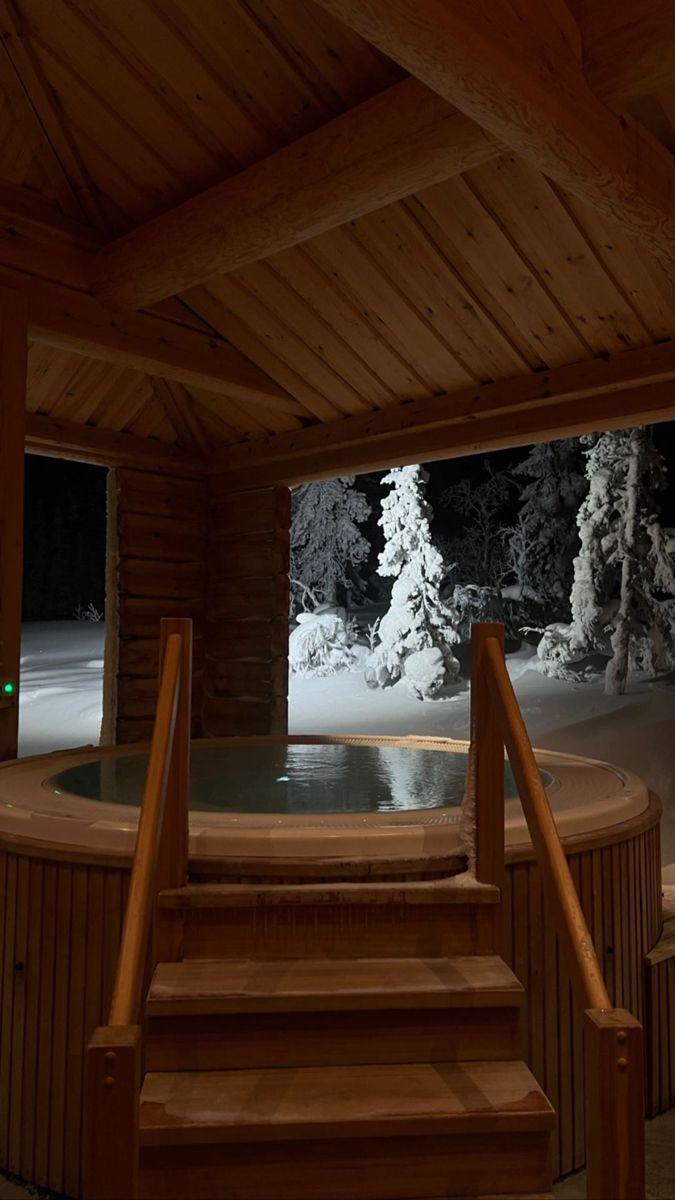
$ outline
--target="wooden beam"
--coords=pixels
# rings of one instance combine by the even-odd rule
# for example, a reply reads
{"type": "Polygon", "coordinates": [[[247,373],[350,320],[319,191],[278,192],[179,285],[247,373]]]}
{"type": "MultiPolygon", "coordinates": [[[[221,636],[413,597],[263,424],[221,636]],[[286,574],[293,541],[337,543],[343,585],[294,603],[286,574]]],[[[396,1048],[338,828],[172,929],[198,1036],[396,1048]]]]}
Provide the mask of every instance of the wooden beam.
{"type": "Polygon", "coordinates": [[[25,452],[44,456],[78,460],[112,467],[127,466],[159,473],[192,476],[204,471],[204,460],[178,446],[151,438],[146,438],[31,413],[25,416],[25,452]]]}
{"type": "Polygon", "coordinates": [[[553,19],[550,4],[532,4],[530,0],[492,0],[488,8],[463,0],[428,0],[422,5],[414,0],[315,0],[322,8],[339,18],[546,175],[620,225],[645,245],[670,272],[675,268],[675,169],[670,152],[630,117],[619,117],[596,99],[586,80],[570,42],[568,23],[559,26],[553,19]]]}
{"type": "Polygon", "coordinates": [[[407,79],[361,104],[276,153],[122,237],[100,251],[92,271],[92,288],[108,305],[135,310],[185,290],[217,273],[224,273],[266,257],[494,158],[499,150],[493,139],[415,80],[407,79]]]}
{"type": "Polygon", "coordinates": [[[675,84],[675,11],[671,0],[589,0],[571,0],[571,6],[578,20],[582,36],[585,75],[595,94],[614,108],[624,109],[631,98],[652,95],[675,84]]]}
{"type": "MultiPolygon", "coordinates": [[[[307,416],[306,410],[258,367],[227,341],[156,315],[144,314],[117,315],[87,293],[44,278],[37,278],[26,269],[0,265],[0,282],[0,286],[13,290],[28,304],[29,339],[102,361],[169,379],[250,404],[273,407],[296,416],[307,416]]],[[[57,246],[43,256],[41,270],[58,273],[62,268],[61,247],[57,246]]],[[[37,264],[39,246],[26,239],[21,253],[24,268],[32,261],[37,264]]],[[[0,264],[3,257],[3,243],[0,235],[0,264]]]]}
{"type": "Polygon", "coordinates": [[[24,428],[26,397],[27,340],[26,304],[21,297],[2,289],[0,293],[0,760],[17,757],[20,653],[21,639],[23,566],[24,428]],[[15,686],[12,696],[4,696],[2,690],[5,684],[15,686]]]}
{"type": "Polygon", "coordinates": [[[265,440],[228,446],[210,460],[209,469],[222,475],[229,488],[265,486],[273,482],[291,486],[306,481],[485,452],[589,432],[668,420],[675,418],[675,342],[605,358],[578,363],[407,404],[275,436],[265,440]]]}

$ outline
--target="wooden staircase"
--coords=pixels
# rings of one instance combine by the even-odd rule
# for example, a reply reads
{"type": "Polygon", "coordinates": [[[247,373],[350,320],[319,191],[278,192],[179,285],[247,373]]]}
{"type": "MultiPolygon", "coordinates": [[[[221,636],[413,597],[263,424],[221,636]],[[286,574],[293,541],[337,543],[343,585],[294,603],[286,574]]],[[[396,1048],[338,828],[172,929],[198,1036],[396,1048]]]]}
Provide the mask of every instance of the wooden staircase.
{"type": "Polygon", "coordinates": [[[456,886],[448,879],[444,884],[385,887],[374,912],[371,886],[335,885],[327,905],[318,887],[189,886],[159,894],[160,911],[173,922],[172,941],[180,940],[182,959],[157,964],[147,997],[146,1072],[141,1091],[139,1197],[184,1200],[391,1200],[470,1196],[550,1196],[550,1150],[554,1112],[521,1057],[522,986],[498,955],[464,952],[483,940],[484,914],[494,915],[494,888],[456,886]],[[228,957],[227,927],[243,919],[255,957],[228,957]],[[303,934],[309,924],[326,957],[307,957],[303,934]],[[359,958],[349,954],[355,912],[360,930],[359,958]],[[382,930],[388,926],[399,951],[392,957],[382,930]],[[419,934],[426,912],[426,939],[419,934]]]}
{"type": "Polygon", "coordinates": [[[95,1031],[87,1050],[83,1172],[85,1200],[446,1200],[452,1197],[550,1198],[553,1110],[521,1057],[522,987],[498,954],[503,913],[504,855],[503,751],[506,745],[542,874],[547,903],[584,1024],[585,1122],[588,1200],[645,1200],[642,1028],[632,1015],[612,1006],[504,662],[502,630],[492,625],[474,626],[471,747],[467,790],[475,821],[473,874],[399,883],[190,884],[187,809],[190,732],[191,635],[189,621],[162,621],[161,685],[109,1022],[95,1031]]]}

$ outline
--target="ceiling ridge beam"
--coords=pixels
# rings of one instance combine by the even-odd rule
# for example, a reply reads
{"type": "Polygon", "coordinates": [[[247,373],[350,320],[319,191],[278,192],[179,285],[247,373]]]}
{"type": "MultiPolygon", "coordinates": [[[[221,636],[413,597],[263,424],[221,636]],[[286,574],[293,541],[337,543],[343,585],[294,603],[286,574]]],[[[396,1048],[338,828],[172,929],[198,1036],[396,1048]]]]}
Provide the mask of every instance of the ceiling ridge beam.
{"type": "Polygon", "coordinates": [[[409,403],[370,414],[227,447],[217,452],[209,463],[209,471],[227,476],[233,487],[262,485],[273,482],[289,484],[339,475],[365,472],[421,461],[430,461],[587,432],[675,418],[675,342],[670,342],[604,358],[580,362],[409,403]]]}
{"type": "Polygon", "coordinates": [[[315,1],[413,74],[487,132],[572,193],[618,223],[656,256],[671,272],[675,267],[675,170],[671,153],[629,116],[618,117],[595,97],[569,44],[569,30],[557,27],[546,5],[509,4],[504,0],[492,0],[487,10],[469,0],[428,0],[423,6],[411,0],[318,0],[315,1]]]}
{"type": "Polygon", "coordinates": [[[186,290],[216,274],[229,272],[288,248],[496,157],[501,150],[493,138],[453,109],[417,80],[409,78],[383,91],[266,158],[103,247],[92,264],[92,290],[108,303],[123,309],[138,309],[186,290]]]}

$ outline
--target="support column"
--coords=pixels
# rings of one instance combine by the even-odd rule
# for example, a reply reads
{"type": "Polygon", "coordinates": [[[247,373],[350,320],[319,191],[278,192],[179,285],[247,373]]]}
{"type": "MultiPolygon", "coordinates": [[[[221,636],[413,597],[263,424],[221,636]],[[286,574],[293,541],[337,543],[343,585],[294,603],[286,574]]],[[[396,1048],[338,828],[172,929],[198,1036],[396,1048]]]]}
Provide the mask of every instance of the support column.
{"type": "MultiPolygon", "coordinates": [[[[160,619],[164,617],[191,617],[194,631],[192,736],[202,736],[201,726],[207,497],[206,482],[201,478],[179,478],[141,470],[116,469],[109,495],[109,521],[116,521],[116,549],[109,538],[109,552],[116,556],[116,566],[108,567],[108,580],[117,581],[116,602],[106,604],[106,620],[113,623],[113,636],[117,641],[117,663],[114,654],[110,655],[111,670],[115,671],[115,740],[122,744],[150,738],[157,704],[160,639],[160,619]]],[[[113,683],[107,680],[106,687],[111,692],[113,683]]]]}
{"type": "Polygon", "coordinates": [[[26,394],[27,342],[27,306],[24,298],[6,289],[0,289],[0,760],[15,758],[17,753],[19,682],[23,579],[24,458],[26,394]]]}
{"type": "Polygon", "coordinates": [[[203,725],[206,736],[264,735],[287,732],[289,561],[291,505],[289,489],[277,486],[232,492],[224,489],[217,476],[210,483],[203,725]]]}

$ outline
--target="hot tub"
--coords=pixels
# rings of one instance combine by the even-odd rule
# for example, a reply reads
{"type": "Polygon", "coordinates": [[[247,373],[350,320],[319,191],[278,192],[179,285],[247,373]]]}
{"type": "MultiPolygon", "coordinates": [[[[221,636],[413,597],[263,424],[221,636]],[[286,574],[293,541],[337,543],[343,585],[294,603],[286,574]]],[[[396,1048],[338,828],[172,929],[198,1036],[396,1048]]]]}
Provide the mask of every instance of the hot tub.
{"type": "MultiPolygon", "coordinates": [[[[461,825],[468,743],[429,737],[292,737],[197,740],[192,751],[190,814],[190,854],[195,858],[273,859],[424,858],[442,859],[463,853],[461,825]]],[[[147,746],[68,751],[26,760],[0,768],[0,830],[47,842],[128,854],[133,849],[147,761],[147,746]]],[[[602,829],[635,816],[648,807],[648,790],[636,776],[604,763],[541,751],[536,756],[562,837],[602,829]]],[[[527,845],[528,835],[511,772],[505,764],[506,846],[527,845]]]]}
{"type": "MultiPolygon", "coordinates": [[[[80,1195],[80,1122],[83,1049],[94,1028],[107,1019],[138,819],[143,746],[105,749],[91,747],[0,765],[0,1005],[2,1044],[9,1047],[3,1086],[14,1105],[0,1105],[0,1165],[62,1194],[80,1195]]],[[[376,882],[433,879],[464,868],[460,825],[468,745],[434,738],[296,737],[195,742],[193,762],[194,806],[190,814],[191,877],[252,883],[340,880],[376,882]]],[[[659,938],[661,926],[659,803],[636,777],[611,765],[540,751],[537,758],[613,1002],[644,1016],[644,957],[659,938]]],[[[571,1008],[569,979],[551,928],[547,904],[520,807],[507,776],[504,956],[528,989],[528,1059],[559,1114],[555,1174],[566,1173],[584,1162],[579,1127],[582,1035],[571,1008]]],[[[279,920],[274,908],[262,908],[260,920],[279,920]]]]}

